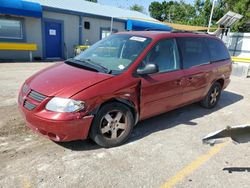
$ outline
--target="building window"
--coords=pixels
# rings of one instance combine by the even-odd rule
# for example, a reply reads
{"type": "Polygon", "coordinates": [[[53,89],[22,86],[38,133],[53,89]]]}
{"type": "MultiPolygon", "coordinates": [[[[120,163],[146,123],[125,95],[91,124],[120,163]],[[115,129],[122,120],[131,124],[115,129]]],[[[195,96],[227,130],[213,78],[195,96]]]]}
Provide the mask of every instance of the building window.
{"type": "Polygon", "coordinates": [[[102,39],[103,39],[109,36],[110,35],[110,31],[106,30],[102,30],[101,40],[102,39]]]}
{"type": "Polygon", "coordinates": [[[21,20],[8,19],[4,18],[0,18],[0,39],[15,39],[20,40],[24,38],[23,35],[23,25],[21,20]]]}
{"type": "Polygon", "coordinates": [[[90,22],[84,22],[84,28],[89,30],[90,28],[90,22]]]}
{"type": "MultiPolygon", "coordinates": [[[[103,39],[109,36],[110,34],[110,28],[101,28],[101,37],[99,38],[103,39]]],[[[112,33],[116,33],[119,31],[117,29],[113,29],[112,32],[112,33]]]]}

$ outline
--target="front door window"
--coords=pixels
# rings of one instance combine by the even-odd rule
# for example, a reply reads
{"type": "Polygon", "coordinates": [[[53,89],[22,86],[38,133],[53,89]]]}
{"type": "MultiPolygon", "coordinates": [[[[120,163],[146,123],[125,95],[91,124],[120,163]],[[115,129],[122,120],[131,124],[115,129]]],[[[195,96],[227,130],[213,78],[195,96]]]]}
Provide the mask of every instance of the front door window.
{"type": "Polygon", "coordinates": [[[141,66],[145,66],[146,64],[150,64],[152,63],[158,65],[159,69],[159,72],[166,72],[180,69],[180,61],[177,47],[175,39],[165,39],[156,44],[143,61],[141,66]]]}

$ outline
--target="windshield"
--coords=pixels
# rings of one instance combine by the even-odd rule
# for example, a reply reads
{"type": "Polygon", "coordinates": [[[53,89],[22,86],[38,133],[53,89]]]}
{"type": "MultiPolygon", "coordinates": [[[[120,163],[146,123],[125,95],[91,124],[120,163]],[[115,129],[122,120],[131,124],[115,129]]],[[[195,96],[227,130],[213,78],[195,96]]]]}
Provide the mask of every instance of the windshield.
{"type": "Polygon", "coordinates": [[[73,59],[82,62],[87,62],[95,66],[100,66],[104,68],[114,74],[123,72],[128,66],[134,62],[151,41],[151,39],[149,38],[131,35],[125,34],[116,34],[106,38],[98,42],[82,53],[73,59]]]}

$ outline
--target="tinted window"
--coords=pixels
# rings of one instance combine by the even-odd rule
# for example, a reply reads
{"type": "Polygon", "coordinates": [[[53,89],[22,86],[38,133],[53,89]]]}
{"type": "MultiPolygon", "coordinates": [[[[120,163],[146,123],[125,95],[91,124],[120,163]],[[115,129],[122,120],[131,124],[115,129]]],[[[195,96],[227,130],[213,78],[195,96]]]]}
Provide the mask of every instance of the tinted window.
{"type": "Polygon", "coordinates": [[[194,66],[198,66],[204,64],[210,63],[209,53],[204,39],[202,38],[178,38],[178,43],[180,47],[183,60],[183,65],[184,69],[186,69],[194,66]]]}
{"type": "Polygon", "coordinates": [[[159,72],[164,72],[169,71],[176,70],[180,68],[179,57],[178,51],[175,39],[165,39],[156,44],[151,50],[148,54],[143,61],[141,66],[145,66],[146,64],[153,63],[159,66],[159,72]]]}
{"type": "Polygon", "coordinates": [[[207,44],[210,52],[211,60],[212,61],[218,61],[228,59],[230,58],[230,56],[227,49],[226,48],[224,44],[220,41],[216,39],[205,39],[207,40],[207,44]]]}

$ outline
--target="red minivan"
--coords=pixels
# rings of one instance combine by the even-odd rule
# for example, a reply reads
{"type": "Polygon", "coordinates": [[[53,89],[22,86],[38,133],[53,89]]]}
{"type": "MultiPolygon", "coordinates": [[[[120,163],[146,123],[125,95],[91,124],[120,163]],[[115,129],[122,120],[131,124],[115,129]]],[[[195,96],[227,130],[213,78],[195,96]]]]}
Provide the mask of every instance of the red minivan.
{"type": "Polygon", "coordinates": [[[218,103],[222,89],[226,88],[230,81],[230,76],[232,69],[232,63],[227,49],[221,40],[211,35],[179,32],[143,31],[141,32],[125,32],[112,35],[98,42],[76,57],[54,65],[39,72],[27,79],[21,88],[18,99],[19,107],[29,127],[35,131],[57,142],[80,140],[90,137],[98,144],[104,147],[113,147],[124,143],[129,137],[134,126],[139,121],[199,101],[203,107],[212,108],[218,103]]]}

